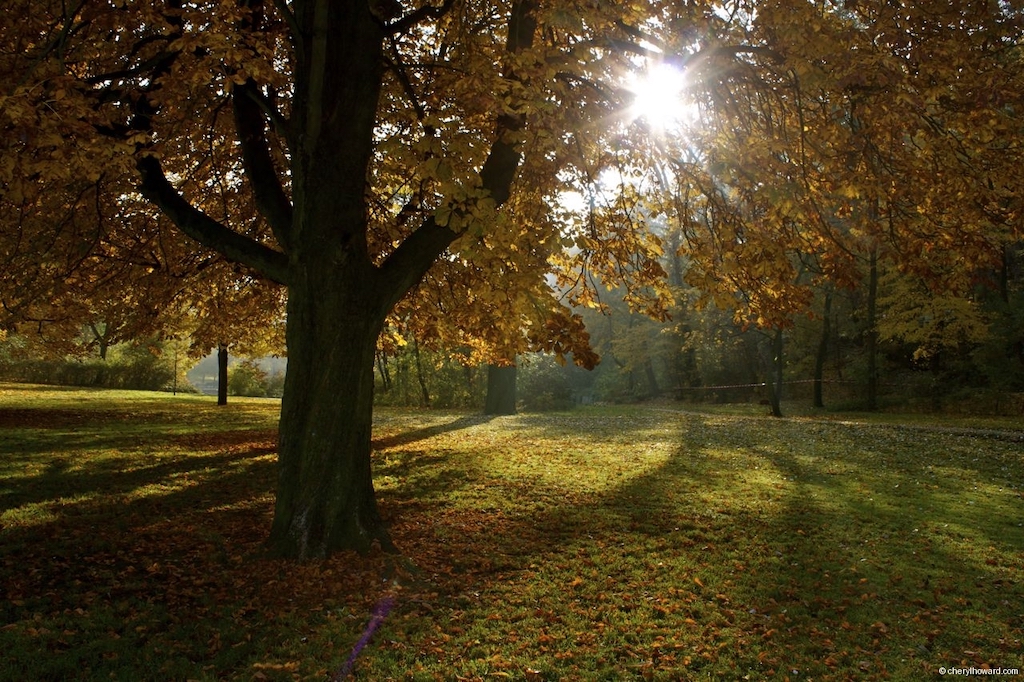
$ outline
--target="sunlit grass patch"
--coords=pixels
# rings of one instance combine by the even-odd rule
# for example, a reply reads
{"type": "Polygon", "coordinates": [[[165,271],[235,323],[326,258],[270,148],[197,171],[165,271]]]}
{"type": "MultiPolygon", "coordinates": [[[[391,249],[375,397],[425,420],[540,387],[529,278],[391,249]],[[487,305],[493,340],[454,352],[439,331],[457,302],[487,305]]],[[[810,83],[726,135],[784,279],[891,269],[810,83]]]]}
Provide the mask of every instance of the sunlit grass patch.
{"type": "MultiPolygon", "coordinates": [[[[463,555],[462,571],[435,575],[456,601],[447,616],[478,615],[473,626],[424,635],[417,649],[413,633],[440,619],[417,611],[396,620],[395,646],[384,645],[364,662],[368,675],[398,676],[406,666],[439,675],[453,666],[472,675],[522,675],[529,669],[553,679],[650,678],[812,676],[825,679],[915,677],[952,660],[1005,662],[1021,641],[1024,614],[1005,599],[1005,586],[1020,584],[1023,540],[1019,523],[1021,455],[1011,442],[866,423],[843,424],[734,415],[688,415],[631,410],[610,421],[605,412],[515,417],[500,431],[493,425],[436,435],[438,466],[472,469],[473,505],[492,513],[467,534],[460,489],[449,489],[434,508],[436,544],[423,546],[420,562],[436,570],[449,567],[437,553],[463,555]],[[485,605],[503,605],[505,616],[495,619],[485,605]],[[960,616],[973,626],[956,636],[960,616]],[[504,559],[495,567],[480,557],[504,559]]],[[[414,499],[396,478],[396,494],[414,499]]],[[[386,452],[393,463],[402,452],[386,452]]]]}
{"type": "Polygon", "coordinates": [[[259,400],[219,409],[201,400],[154,395],[127,408],[119,394],[1,389],[10,401],[31,412],[35,396],[43,407],[21,427],[6,421],[0,431],[5,467],[0,473],[0,572],[6,600],[0,607],[0,679],[327,679],[341,667],[385,594],[396,600],[355,667],[356,679],[676,680],[699,679],[923,679],[942,666],[1018,665],[1024,630],[1024,529],[1020,515],[1024,469],[1019,443],[944,424],[942,430],[860,420],[770,419],[754,414],[698,414],[659,409],[603,407],[558,414],[503,417],[386,409],[376,415],[373,462],[381,510],[405,558],[348,556],[301,564],[269,559],[261,551],[273,509],[276,404],[259,400]]]}

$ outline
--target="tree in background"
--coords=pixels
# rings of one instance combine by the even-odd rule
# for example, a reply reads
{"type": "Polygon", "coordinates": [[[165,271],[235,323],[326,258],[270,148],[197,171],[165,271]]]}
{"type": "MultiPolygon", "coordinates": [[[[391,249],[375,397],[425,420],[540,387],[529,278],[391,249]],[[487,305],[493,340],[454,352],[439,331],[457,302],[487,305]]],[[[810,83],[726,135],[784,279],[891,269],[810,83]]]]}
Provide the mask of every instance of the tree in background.
{"type": "Polygon", "coordinates": [[[827,5],[768,2],[736,24],[746,31],[745,44],[762,48],[747,52],[746,72],[726,71],[712,60],[694,65],[705,114],[683,142],[668,140],[662,144],[672,162],[664,210],[677,218],[682,237],[676,240],[688,261],[687,281],[703,292],[702,302],[736,310],[737,320],[763,327],[785,328],[810,305],[815,289],[851,288],[866,280],[863,340],[867,363],[867,406],[877,407],[880,273],[891,267],[919,278],[933,295],[968,297],[979,274],[999,264],[1004,247],[1020,239],[1019,147],[1022,71],[1021,53],[1022,15],[1016,8],[1001,4],[896,3],[864,2],[827,5]]]}

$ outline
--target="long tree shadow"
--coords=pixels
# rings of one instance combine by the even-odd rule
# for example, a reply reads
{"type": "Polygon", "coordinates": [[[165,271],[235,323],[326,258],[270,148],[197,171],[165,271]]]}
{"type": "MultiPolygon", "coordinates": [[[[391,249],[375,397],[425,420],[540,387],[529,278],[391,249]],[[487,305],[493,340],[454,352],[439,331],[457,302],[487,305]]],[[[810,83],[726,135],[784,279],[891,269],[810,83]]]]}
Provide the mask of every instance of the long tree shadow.
{"type": "Polygon", "coordinates": [[[403,446],[444,434],[488,423],[494,419],[493,415],[472,414],[459,417],[449,422],[397,433],[392,435],[373,439],[372,447],[377,450],[403,446]]]}
{"type": "Polygon", "coordinates": [[[91,407],[83,409],[63,408],[42,409],[38,408],[0,408],[0,455],[5,463],[31,462],[38,454],[54,452],[69,454],[86,451],[129,449],[138,448],[169,438],[193,439],[199,448],[206,448],[200,441],[212,432],[243,432],[252,428],[258,421],[249,422],[249,414],[236,409],[228,413],[216,413],[205,411],[189,415],[189,419],[198,420],[200,427],[208,430],[201,434],[182,433],[184,419],[181,412],[173,409],[154,409],[136,410],[128,408],[91,407]]]}
{"type": "MultiPolygon", "coordinates": [[[[569,608],[608,624],[622,617],[607,610],[608,591],[649,595],[646,616],[653,634],[623,648],[634,653],[646,645],[648,660],[658,660],[668,632],[701,631],[685,676],[727,674],[714,666],[725,646],[742,668],[737,675],[774,676],[794,657],[813,668],[786,673],[828,678],[908,676],[955,662],[1004,665],[1015,640],[998,636],[1023,631],[1024,617],[1006,591],[1019,591],[1020,567],[1003,563],[1024,547],[1024,535],[1015,520],[982,503],[965,519],[962,504],[945,498],[948,488],[927,491],[927,508],[905,509],[899,490],[923,483],[929,464],[907,459],[906,443],[894,443],[890,451],[878,441],[860,442],[861,432],[832,424],[809,430],[818,438],[834,438],[843,444],[814,459],[803,456],[805,442],[788,436],[806,432],[806,425],[768,423],[734,434],[728,419],[681,417],[678,447],[661,466],[608,491],[572,496],[520,514],[514,509],[447,511],[431,520],[433,532],[425,535],[418,513],[437,514],[410,501],[398,523],[396,540],[437,580],[453,614],[470,607],[475,594],[492,593],[505,600],[510,620],[529,619],[530,608],[505,586],[530,580],[528,600],[537,603],[547,589],[563,609],[565,583],[575,594],[569,608]],[[993,547],[986,560],[958,550],[944,526],[969,526],[993,547]],[[550,574],[556,583],[546,587],[528,576],[550,574]],[[772,447],[762,447],[759,431],[770,432],[772,447]],[[985,630],[985,618],[1007,625],[985,630]]],[[[998,451],[988,463],[963,462],[984,475],[1020,476],[1019,462],[1007,473],[998,451]]]]}
{"type": "MultiPolygon", "coordinates": [[[[998,508],[980,503],[969,519],[924,462],[906,461],[841,426],[806,431],[836,442],[828,457],[808,458],[784,422],[738,432],[725,419],[680,415],[669,437],[677,443],[660,465],[609,489],[572,494],[534,480],[487,479],[476,461],[447,462],[440,447],[406,448],[427,439],[490,421],[475,415],[377,440],[377,459],[378,473],[396,479],[381,494],[382,509],[393,518],[395,539],[428,583],[403,592],[399,618],[388,620],[379,644],[414,667],[419,655],[437,656],[436,645],[416,644],[432,634],[400,631],[419,613],[448,629],[485,599],[493,599],[497,618],[486,623],[491,635],[513,641],[521,632],[544,630],[548,644],[535,652],[538,665],[564,654],[587,655],[586,642],[569,624],[574,618],[611,642],[605,677],[638,676],[630,661],[659,661],[664,679],[767,677],[784,669],[786,654],[821,663],[799,676],[881,678],[887,665],[898,679],[922,668],[959,661],[970,650],[992,663],[1009,661],[982,628],[981,613],[1021,633],[1024,620],[1018,609],[1020,568],[988,564],[958,553],[941,528],[970,522],[994,545],[993,560],[1024,544],[1019,530],[980,522],[998,508]],[[488,508],[441,506],[441,493],[495,488],[508,503],[488,508]],[[916,480],[939,486],[926,509],[902,509],[899,490],[916,480]],[[695,632],[692,660],[685,669],[670,658],[673,634],[695,632]],[[735,650],[744,670],[716,668],[721,650],[735,650]],[[557,604],[564,614],[547,614],[544,600],[557,604]]],[[[50,470],[23,481],[22,500],[53,501],[35,488],[79,494],[112,493],[59,506],[54,518],[3,530],[0,571],[5,597],[0,616],[19,627],[0,634],[7,638],[47,626],[51,648],[68,658],[52,679],[85,675],[97,650],[60,632],[114,633],[140,651],[136,660],[111,665],[124,676],[153,677],[170,659],[215,677],[237,674],[265,641],[294,637],[293,654],[330,659],[305,633],[350,605],[358,615],[331,626],[354,640],[382,583],[358,570],[368,564],[349,556],[303,565],[273,561],[260,553],[272,511],[273,449],[266,435],[249,446],[224,435],[229,452],[208,452],[120,472],[128,460],[113,460],[90,472],[71,468],[72,458],[53,459],[50,470]],[[297,613],[304,629],[292,634],[273,629],[286,613],[297,613]],[[188,476],[194,484],[159,487],[188,476]]],[[[950,462],[995,476],[1020,476],[1009,455],[977,463],[965,452],[950,453],[950,462]]],[[[641,447],[645,417],[597,432],[624,448],[641,447]]],[[[576,416],[571,427],[546,424],[550,436],[596,422],[576,416]]]]}
{"type": "MultiPolygon", "coordinates": [[[[44,470],[34,476],[10,476],[0,496],[0,512],[24,506],[50,501],[69,500],[96,495],[124,495],[143,487],[157,485],[193,472],[199,464],[214,471],[225,471],[233,465],[276,452],[276,442],[273,431],[236,432],[201,435],[178,435],[165,438],[159,442],[190,449],[187,455],[156,457],[138,452],[84,462],[73,454],[52,455],[46,462],[44,470]],[[209,450],[226,450],[222,453],[210,456],[209,450]]],[[[39,462],[38,454],[33,460],[39,462]]]]}

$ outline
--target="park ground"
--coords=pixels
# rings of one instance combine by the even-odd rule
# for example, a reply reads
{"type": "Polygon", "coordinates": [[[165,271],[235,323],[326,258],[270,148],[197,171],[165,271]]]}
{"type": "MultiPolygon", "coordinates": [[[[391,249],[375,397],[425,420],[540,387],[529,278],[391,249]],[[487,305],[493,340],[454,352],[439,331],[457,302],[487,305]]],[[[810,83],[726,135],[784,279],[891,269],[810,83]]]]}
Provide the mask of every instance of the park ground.
{"type": "Polygon", "coordinates": [[[205,397],[0,385],[0,680],[241,680],[414,679],[437,680],[882,680],[938,679],[946,668],[1024,668],[1024,431],[1017,422],[825,413],[773,420],[756,407],[690,412],[677,405],[608,407],[494,418],[474,414],[387,409],[377,411],[373,457],[379,500],[402,556],[345,554],[301,564],[267,557],[262,550],[274,506],[276,401],[238,400],[218,409],[205,397]],[[352,651],[374,629],[353,663],[352,651]]]}

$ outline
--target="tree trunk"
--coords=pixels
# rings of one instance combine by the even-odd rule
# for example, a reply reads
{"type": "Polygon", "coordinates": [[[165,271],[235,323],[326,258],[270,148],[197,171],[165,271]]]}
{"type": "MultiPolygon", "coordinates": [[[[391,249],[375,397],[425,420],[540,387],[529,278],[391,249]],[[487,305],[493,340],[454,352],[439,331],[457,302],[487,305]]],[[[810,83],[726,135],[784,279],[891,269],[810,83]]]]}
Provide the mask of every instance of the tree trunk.
{"type": "Polygon", "coordinates": [[[386,393],[390,392],[392,383],[390,372],[388,365],[388,357],[382,352],[376,352],[376,359],[377,367],[381,380],[381,387],[383,392],[386,393]]]}
{"type": "Polygon", "coordinates": [[[371,438],[376,340],[385,318],[372,294],[357,286],[336,287],[328,296],[323,288],[294,282],[289,292],[287,341],[289,356],[280,422],[279,449],[279,480],[274,520],[269,545],[279,555],[302,558],[323,557],[338,549],[354,549],[365,553],[377,542],[388,552],[394,549],[378,511],[371,476],[371,438]]]}
{"type": "Polygon", "coordinates": [[[421,407],[429,407],[431,400],[423,369],[418,341],[413,337],[413,349],[418,381],[421,393],[421,399],[420,401],[421,407]]]}
{"type": "Polygon", "coordinates": [[[781,404],[781,396],[783,381],[783,333],[782,329],[776,329],[772,338],[771,351],[771,369],[769,381],[769,398],[772,416],[777,417],[782,417],[781,404]]]}
{"type": "Polygon", "coordinates": [[[648,387],[648,395],[651,397],[658,397],[660,394],[660,389],[654,369],[652,361],[649,358],[644,361],[644,369],[648,387]]]}
{"type": "MultiPolygon", "coordinates": [[[[231,100],[243,167],[260,212],[268,223],[276,244],[264,243],[234,230],[190,204],[171,182],[158,156],[140,153],[136,161],[142,195],[156,204],[186,235],[288,288],[287,344],[289,359],[280,419],[278,496],[269,544],[274,551],[293,558],[323,557],[336,549],[368,550],[375,542],[392,549],[377,510],[370,472],[374,348],[385,317],[459,235],[428,216],[381,261],[370,247],[367,186],[378,139],[378,106],[386,69],[385,48],[395,26],[388,3],[352,1],[293,1],[287,13],[295,48],[290,66],[294,79],[284,138],[288,143],[289,167],[285,183],[266,134],[271,123],[259,103],[265,99],[254,80],[233,85],[231,100]]],[[[508,200],[521,162],[520,144],[527,116],[511,106],[495,115],[493,141],[479,172],[479,189],[498,208],[508,200]]],[[[506,50],[510,55],[532,47],[537,27],[536,0],[516,0],[510,6],[506,50]]],[[[133,114],[133,130],[149,130],[148,101],[133,114]]],[[[515,59],[509,59],[504,71],[510,103],[514,101],[515,59]]]]}
{"type": "Polygon", "coordinates": [[[90,321],[89,326],[97,343],[99,356],[102,361],[106,362],[109,346],[110,332],[111,328],[108,323],[103,323],[103,332],[101,333],[96,323],[90,321]]]}
{"type": "Polygon", "coordinates": [[[764,383],[768,394],[767,400],[772,416],[781,417],[781,395],[783,376],[783,333],[781,329],[775,329],[768,338],[767,351],[763,343],[758,344],[757,352],[765,379],[764,383]]]}
{"type": "Polygon", "coordinates": [[[877,358],[877,342],[878,338],[877,325],[877,298],[878,280],[877,247],[871,250],[869,270],[869,285],[867,307],[867,326],[865,342],[865,347],[867,358],[867,385],[866,408],[871,411],[878,410],[878,381],[877,358]]]}
{"type": "Polygon", "coordinates": [[[488,365],[488,374],[487,394],[485,404],[485,415],[511,415],[516,414],[516,385],[517,369],[515,365],[501,367],[493,365],[488,365]]]}
{"type": "Polygon", "coordinates": [[[228,345],[223,343],[218,345],[217,357],[218,367],[218,383],[217,404],[220,406],[226,405],[228,401],[228,345]]]}
{"type": "Polygon", "coordinates": [[[833,293],[830,288],[825,295],[821,335],[818,346],[815,361],[813,384],[813,405],[817,408],[823,408],[823,380],[824,368],[827,358],[828,344],[831,333],[831,312],[833,297],[833,293]]]}

